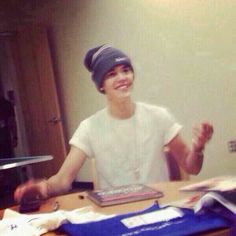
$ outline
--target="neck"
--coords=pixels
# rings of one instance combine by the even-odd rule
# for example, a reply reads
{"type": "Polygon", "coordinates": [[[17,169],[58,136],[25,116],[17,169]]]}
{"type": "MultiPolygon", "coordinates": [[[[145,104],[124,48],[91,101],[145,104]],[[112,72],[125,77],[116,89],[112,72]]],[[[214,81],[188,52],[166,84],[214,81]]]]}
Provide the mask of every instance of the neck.
{"type": "Polygon", "coordinates": [[[135,111],[135,106],[134,102],[130,99],[126,100],[117,102],[115,104],[114,102],[110,103],[108,101],[108,110],[109,114],[116,118],[121,119],[126,119],[131,118],[135,111]]]}

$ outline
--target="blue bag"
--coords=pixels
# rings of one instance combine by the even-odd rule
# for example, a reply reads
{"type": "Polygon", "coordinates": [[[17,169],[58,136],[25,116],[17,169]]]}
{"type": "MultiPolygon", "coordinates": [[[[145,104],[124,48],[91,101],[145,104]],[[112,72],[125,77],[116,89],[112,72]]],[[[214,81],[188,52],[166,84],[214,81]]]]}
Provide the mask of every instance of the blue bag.
{"type": "Polygon", "coordinates": [[[60,226],[59,231],[60,233],[64,233],[68,235],[75,236],[77,235],[82,236],[90,236],[94,235],[99,236],[129,236],[133,235],[140,236],[154,236],[158,235],[162,236],[166,235],[177,236],[192,235],[202,233],[207,231],[212,230],[230,227],[231,223],[223,217],[210,211],[204,212],[200,214],[194,214],[193,210],[185,208],[178,208],[183,212],[183,216],[178,218],[173,219],[168,221],[158,222],[152,224],[144,225],[133,228],[127,228],[120,220],[130,217],[163,209],[156,204],[149,208],[142,211],[119,215],[111,218],[99,221],[86,223],[82,224],[78,224],[66,223],[60,226]]]}

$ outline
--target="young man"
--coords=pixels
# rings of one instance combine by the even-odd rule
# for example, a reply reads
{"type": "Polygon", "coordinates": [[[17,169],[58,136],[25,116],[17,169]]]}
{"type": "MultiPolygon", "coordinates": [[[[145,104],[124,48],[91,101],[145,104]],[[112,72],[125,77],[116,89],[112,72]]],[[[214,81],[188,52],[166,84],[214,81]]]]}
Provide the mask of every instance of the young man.
{"type": "Polygon", "coordinates": [[[105,45],[88,50],[84,62],[86,67],[92,74],[92,78],[99,92],[103,93],[107,99],[107,106],[82,122],[74,134],[70,141],[71,147],[70,151],[64,163],[57,174],[47,180],[31,181],[17,188],[15,192],[15,198],[19,201],[25,192],[29,192],[36,189],[43,198],[63,193],[69,190],[73,181],[84,162],[87,158],[95,158],[99,188],[104,188],[134,183],[150,183],[167,180],[167,172],[166,161],[163,155],[164,148],[168,148],[185,171],[191,174],[198,174],[201,169],[203,160],[203,152],[207,141],[211,138],[213,131],[213,127],[207,123],[203,123],[194,129],[192,146],[189,149],[180,136],[181,125],[178,124],[170,113],[164,108],[132,101],[131,94],[133,88],[134,78],[134,71],[131,61],[128,56],[121,51],[108,45],[105,45]]]}

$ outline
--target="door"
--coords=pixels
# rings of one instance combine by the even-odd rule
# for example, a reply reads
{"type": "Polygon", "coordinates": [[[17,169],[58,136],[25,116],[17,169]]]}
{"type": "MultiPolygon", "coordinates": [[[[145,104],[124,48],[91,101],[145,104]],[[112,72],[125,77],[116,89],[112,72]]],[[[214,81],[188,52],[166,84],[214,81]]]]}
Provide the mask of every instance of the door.
{"type": "Polygon", "coordinates": [[[51,58],[46,28],[37,24],[36,26],[29,26],[19,29],[14,39],[11,44],[15,63],[17,78],[17,86],[19,90],[20,101],[23,110],[27,141],[28,143],[29,155],[51,155],[55,158],[48,162],[41,163],[32,165],[34,177],[48,177],[56,173],[63,162],[66,155],[66,149],[63,126],[63,121],[60,110],[57,92],[51,58]]]}

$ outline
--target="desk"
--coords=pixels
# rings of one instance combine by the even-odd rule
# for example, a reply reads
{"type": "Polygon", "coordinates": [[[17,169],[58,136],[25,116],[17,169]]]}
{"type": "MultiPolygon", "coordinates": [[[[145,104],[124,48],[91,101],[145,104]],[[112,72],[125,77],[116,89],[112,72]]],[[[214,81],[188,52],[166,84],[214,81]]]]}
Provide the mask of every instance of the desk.
{"type": "MultiPolygon", "coordinates": [[[[145,209],[153,204],[154,200],[147,200],[141,201],[125,204],[108,207],[102,207],[104,208],[99,207],[88,199],[86,191],[79,193],[74,193],[56,197],[51,198],[45,201],[41,206],[40,211],[34,213],[41,213],[52,212],[55,202],[58,202],[60,209],[71,210],[87,206],[93,206],[94,210],[101,213],[106,214],[117,214],[126,213],[139,210],[145,209]],[[80,199],[79,196],[84,196],[84,199],[80,199]]],[[[164,182],[156,184],[151,184],[149,185],[160,190],[164,192],[164,197],[159,199],[158,200],[159,204],[164,204],[183,199],[189,197],[194,193],[185,192],[181,192],[177,189],[191,183],[188,181],[181,181],[177,182],[164,182]]],[[[218,236],[225,236],[230,234],[228,229],[223,230],[219,230],[205,234],[205,235],[218,236]]],[[[45,234],[49,236],[57,235],[54,232],[45,234]]],[[[11,208],[14,210],[18,210],[18,205],[11,208]]],[[[0,210],[0,216],[2,219],[3,210],[0,210]]]]}

